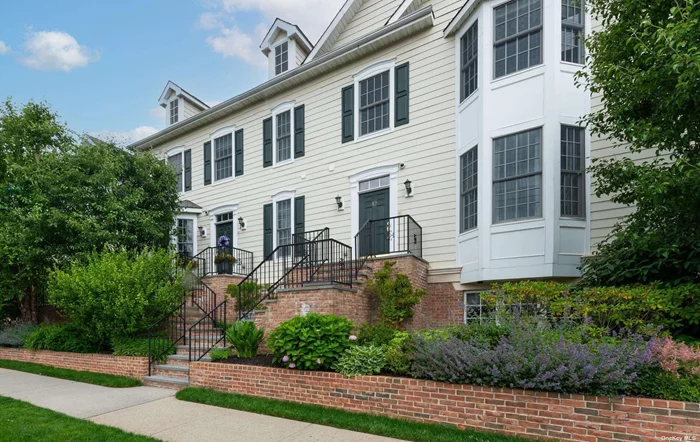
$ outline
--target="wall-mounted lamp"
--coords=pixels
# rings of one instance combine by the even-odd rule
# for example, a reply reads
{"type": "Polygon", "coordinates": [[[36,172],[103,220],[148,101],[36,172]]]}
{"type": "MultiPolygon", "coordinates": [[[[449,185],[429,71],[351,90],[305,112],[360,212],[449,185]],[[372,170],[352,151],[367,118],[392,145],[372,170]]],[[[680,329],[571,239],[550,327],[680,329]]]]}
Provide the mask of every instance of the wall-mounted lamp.
{"type": "Polygon", "coordinates": [[[407,198],[413,196],[413,192],[412,183],[411,181],[407,179],[404,184],[405,186],[406,192],[406,196],[407,198]]]}
{"type": "Polygon", "coordinates": [[[199,231],[200,237],[205,238],[207,237],[207,232],[205,228],[200,226],[199,229],[199,231]]]}
{"type": "Polygon", "coordinates": [[[342,197],[338,195],[336,198],[335,198],[338,209],[338,211],[342,211],[343,209],[343,202],[342,197]]]}
{"type": "Polygon", "coordinates": [[[246,226],[246,223],[243,217],[238,217],[238,220],[239,226],[241,230],[245,230],[246,226]]]}

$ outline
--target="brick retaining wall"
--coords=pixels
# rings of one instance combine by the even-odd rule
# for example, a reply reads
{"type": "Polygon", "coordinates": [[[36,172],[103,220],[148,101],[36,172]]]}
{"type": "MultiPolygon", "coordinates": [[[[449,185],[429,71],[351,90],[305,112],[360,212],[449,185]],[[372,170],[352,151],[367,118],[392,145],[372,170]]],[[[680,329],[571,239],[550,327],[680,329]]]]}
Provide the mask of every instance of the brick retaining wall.
{"type": "Polygon", "coordinates": [[[86,354],[57,352],[45,350],[38,351],[0,347],[0,359],[35,363],[60,368],[123,376],[140,379],[148,374],[148,359],[144,357],[119,356],[99,354],[86,354]]]}
{"type": "Polygon", "coordinates": [[[198,362],[190,365],[190,385],[220,391],[320,405],[357,412],[365,412],[426,422],[436,422],[535,438],[591,442],[685,440],[685,436],[697,436],[700,441],[700,404],[637,398],[612,398],[447,384],[420,380],[382,376],[366,376],[347,378],[339,374],[236,365],[198,362]]]}

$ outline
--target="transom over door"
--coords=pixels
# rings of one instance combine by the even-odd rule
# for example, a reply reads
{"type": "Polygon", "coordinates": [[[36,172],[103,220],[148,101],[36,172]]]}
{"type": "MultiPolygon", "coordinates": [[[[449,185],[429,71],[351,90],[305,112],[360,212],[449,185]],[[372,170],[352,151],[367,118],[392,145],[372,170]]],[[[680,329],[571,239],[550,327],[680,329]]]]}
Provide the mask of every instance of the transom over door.
{"type": "Polygon", "coordinates": [[[374,221],[369,225],[362,230],[360,237],[359,252],[360,256],[379,255],[389,253],[389,231],[390,205],[390,192],[388,188],[365,193],[359,195],[359,204],[360,208],[359,217],[359,225],[361,229],[370,220],[374,221]]]}

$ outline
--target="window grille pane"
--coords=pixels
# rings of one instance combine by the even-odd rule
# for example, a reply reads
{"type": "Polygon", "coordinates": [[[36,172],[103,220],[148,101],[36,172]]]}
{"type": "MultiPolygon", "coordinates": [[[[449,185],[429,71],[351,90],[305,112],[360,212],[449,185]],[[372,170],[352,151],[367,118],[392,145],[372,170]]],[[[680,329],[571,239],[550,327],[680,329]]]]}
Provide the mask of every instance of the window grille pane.
{"type": "Polygon", "coordinates": [[[184,219],[178,219],[177,234],[177,241],[178,253],[189,256],[193,256],[194,249],[193,248],[194,239],[193,225],[193,221],[184,219]]]}
{"type": "Polygon", "coordinates": [[[176,188],[178,192],[183,192],[183,177],[182,154],[176,154],[168,158],[168,162],[174,169],[176,174],[177,180],[176,188]]]}
{"type": "Polygon", "coordinates": [[[583,40],[584,36],[584,14],[585,10],[583,0],[562,0],[562,29],[561,36],[562,40],[561,55],[562,61],[580,64],[583,64],[584,60],[583,40]]]}
{"type": "Polygon", "coordinates": [[[581,217],[585,217],[585,177],[584,173],[585,163],[584,128],[566,126],[562,126],[561,131],[561,216],[581,217]]]}
{"type": "Polygon", "coordinates": [[[514,0],[495,9],[494,35],[495,39],[494,50],[494,66],[496,78],[541,64],[541,35],[542,13],[540,0],[514,0]]]}
{"type": "Polygon", "coordinates": [[[360,134],[364,135],[385,129],[390,126],[390,105],[389,88],[390,84],[389,71],[387,71],[360,82],[360,134]]]}
{"type": "Polygon", "coordinates": [[[462,95],[461,99],[463,100],[470,96],[477,88],[478,72],[478,22],[472,25],[462,38],[461,42],[462,58],[461,83],[462,91],[462,95]]]}
{"type": "Polygon", "coordinates": [[[288,70],[288,42],[285,42],[275,48],[275,74],[278,75],[288,70]]]}
{"type": "Polygon", "coordinates": [[[214,140],[215,160],[215,180],[219,180],[231,177],[233,174],[233,155],[232,134],[229,134],[214,140]]]}
{"type": "Polygon", "coordinates": [[[478,203],[478,148],[474,147],[461,156],[461,231],[464,232],[477,227],[478,203]]]}
{"type": "MultiPolygon", "coordinates": [[[[277,247],[291,244],[292,229],[291,228],[291,200],[277,201],[277,247]]],[[[278,251],[279,257],[285,257],[289,256],[289,248],[286,247],[278,251]]]]}
{"type": "Polygon", "coordinates": [[[287,111],[277,116],[277,149],[276,153],[277,157],[276,162],[279,162],[287,160],[291,158],[291,111],[287,111]]]}
{"type": "Polygon", "coordinates": [[[170,102],[170,124],[174,124],[178,122],[179,114],[178,108],[179,104],[178,103],[178,99],[176,99],[170,102]]]}

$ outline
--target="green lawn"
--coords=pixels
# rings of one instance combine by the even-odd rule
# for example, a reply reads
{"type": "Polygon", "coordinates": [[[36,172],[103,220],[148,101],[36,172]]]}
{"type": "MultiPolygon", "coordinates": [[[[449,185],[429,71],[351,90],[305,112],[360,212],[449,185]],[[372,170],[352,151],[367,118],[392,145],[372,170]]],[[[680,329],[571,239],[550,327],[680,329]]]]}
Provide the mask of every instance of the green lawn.
{"type": "Polygon", "coordinates": [[[471,430],[461,430],[452,426],[414,422],[405,420],[351,412],[311,405],[298,404],[285,401],[222,393],[200,388],[187,388],[177,392],[176,399],[204,404],[273,416],[344,429],[417,442],[454,442],[458,441],[509,442],[521,442],[527,439],[471,430]]]}
{"type": "Polygon", "coordinates": [[[102,374],[58,368],[32,363],[4,360],[0,360],[0,368],[21,371],[34,374],[58,378],[108,387],[117,388],[121,388],[132,387],[142,385],[139,380],[121,376],[102,374]]]}
{"type": "Polygon", "coordinates": [[[157,439],[137,435],[114,428],[96,424],[89,421],[78,419],[24,402],[0,396],[0,442],[11,441],[94,442],[108,441],[113,442],[155,442],[157,439]]]}

